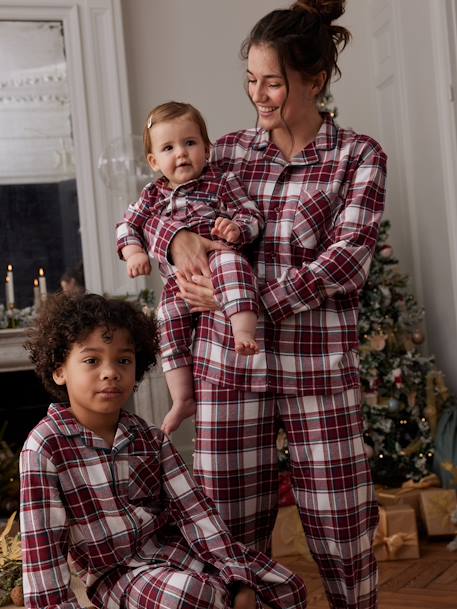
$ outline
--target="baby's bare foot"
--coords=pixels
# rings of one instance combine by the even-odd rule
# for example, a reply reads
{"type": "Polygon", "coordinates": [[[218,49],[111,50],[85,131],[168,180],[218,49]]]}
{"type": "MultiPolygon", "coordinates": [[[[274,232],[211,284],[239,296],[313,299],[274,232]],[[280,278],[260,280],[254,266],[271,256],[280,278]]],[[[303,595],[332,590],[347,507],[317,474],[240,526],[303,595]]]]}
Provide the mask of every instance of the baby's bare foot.
{"type": "Polygon", "coordinates": [[[234,336],[235,346],[235,350],[238,354],[243,355],[252,355],[258,353],[259,349],[257,344],[253,337],[247,332],[239,332],[234,336]]]}
{"type": "Polygon", "coordinates": [[[161,426],[161,430],[168,435],[175,431],[179,427],[183,420],[195,414],[196,410],[196,405],[194,400],[177,405],[173,405],[172,407],[165,417],[161,426]]]}

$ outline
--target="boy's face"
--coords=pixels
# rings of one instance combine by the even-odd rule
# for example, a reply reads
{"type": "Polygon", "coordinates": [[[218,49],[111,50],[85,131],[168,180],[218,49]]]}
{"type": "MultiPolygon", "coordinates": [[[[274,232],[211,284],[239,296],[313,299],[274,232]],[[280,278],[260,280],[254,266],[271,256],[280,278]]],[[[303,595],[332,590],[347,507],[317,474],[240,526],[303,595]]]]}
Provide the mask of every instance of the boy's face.
{"type": "Polygon", "coordinates": [[[200,176],[202,172],[209,154],[198,126],[189,116],[185,115],[175,119],[158,123],[150,128],[150,134],[152,150],[147,159],[149,164],[154,171],[160,171],[169,181],[172,189],[200,176]]]}
{"type": "Polygon", "coordinates": [[[91,429],[96,428],[106,420],[108,424],[117,421],[120,409],[127,401],[133,391],[135,383],[135,348],[129,332],[125,329],[98,327],[80,343],[74,343],[64,364],[52,374],[57,385],[66,385],[72,412],[81,424],[91,429]]]}

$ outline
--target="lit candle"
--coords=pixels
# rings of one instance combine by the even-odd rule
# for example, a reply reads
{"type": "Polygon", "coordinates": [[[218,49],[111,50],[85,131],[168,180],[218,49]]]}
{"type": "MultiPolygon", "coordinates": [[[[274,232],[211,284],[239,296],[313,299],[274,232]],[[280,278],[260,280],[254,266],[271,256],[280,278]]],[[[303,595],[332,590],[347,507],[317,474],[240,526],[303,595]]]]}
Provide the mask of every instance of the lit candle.
{"type": "Polygon", "coordinates": [[[43,268],[39,268],[39,289],[41,300],[46,300],[47,295],[47,291],[45,274],[43,268]]]}
{"type": "Polygon", "coordinates": [[[11,288],[13,295],[13,303],[14,301],[14,283],[13,268],[12,264],[8,264],[7,269],[7,277],[9,278],[9,282],[11,286],[11,288]]]}
{"type": "Polygon", "coordinates": [[[6,303],[7,307],[9,306],[13,306],[14,304],[14,288],[10,280],[10,277],[6,276],[5,283],[6,299],[6,303]]]}
{"type": "Polygon", "coordinates": [[[34,297],[34,307],[38,307],[40,303],[40,292],[38,279],[35,278],[34,281],[33,293],[34,297]]]}

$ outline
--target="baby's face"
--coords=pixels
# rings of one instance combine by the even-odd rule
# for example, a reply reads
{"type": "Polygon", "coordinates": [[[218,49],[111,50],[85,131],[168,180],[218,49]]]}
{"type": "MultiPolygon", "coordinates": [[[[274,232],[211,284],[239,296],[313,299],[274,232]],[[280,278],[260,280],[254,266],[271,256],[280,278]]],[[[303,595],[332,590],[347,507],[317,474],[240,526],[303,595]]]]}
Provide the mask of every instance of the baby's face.
{"type": "Polygon", "coordinates": [[[150,129],[150,135],[152,147],[152,151],[147,157],[151,168],[155,171],[160,171],[169,181],[172,188],[176,187],[200,176],[206,163],[209,153],[206,147],[198,125],[187,115],[178,118],[153,125],[150,129]]]}

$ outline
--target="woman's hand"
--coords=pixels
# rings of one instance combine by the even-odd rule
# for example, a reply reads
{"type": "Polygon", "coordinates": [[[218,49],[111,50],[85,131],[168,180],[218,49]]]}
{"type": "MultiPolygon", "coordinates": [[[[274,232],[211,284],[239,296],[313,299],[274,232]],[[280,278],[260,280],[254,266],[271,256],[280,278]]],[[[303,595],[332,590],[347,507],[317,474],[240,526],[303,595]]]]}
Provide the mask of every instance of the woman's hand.
{"type": "Polygon", "coordinates": [[[186,301],[191,308],[191,312],[201,312],[218,310],[219,306],[215,298],[213,286],[210,278],[200,275],[192,275],[190,281],[181,273],[177,270],[176,278],[179,289],[178,296],[186,301]]]}
{"type": "Polygon", "coordinates": [[[214,241],[207,239],[188,230],[180,230],[173,239],[170,248],[173,263],[185,278],[190,282],[193,275],[202,275],[208,278],[210,277],[210,271],[208,263],[208,252],[215,250],[226,250],[231,248],[219,241],[214,241]]]}

